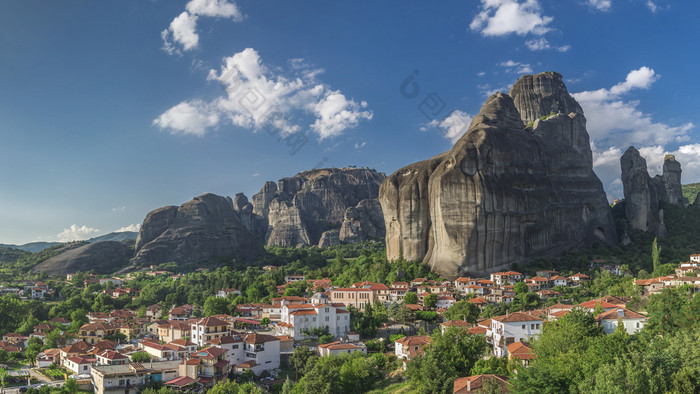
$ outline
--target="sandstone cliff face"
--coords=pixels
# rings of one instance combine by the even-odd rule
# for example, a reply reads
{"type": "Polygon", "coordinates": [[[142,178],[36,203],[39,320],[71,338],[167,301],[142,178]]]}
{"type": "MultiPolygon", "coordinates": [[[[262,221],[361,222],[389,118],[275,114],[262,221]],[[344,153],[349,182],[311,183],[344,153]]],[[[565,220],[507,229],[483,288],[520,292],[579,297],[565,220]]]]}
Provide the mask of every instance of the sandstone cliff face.
{"type": "Polygon", "coordinates": [[[683,207],[683,201],[681,185],[681,167],[673,155],[665,155],[662,175],[657,175],[653,178],[649,176],[646,161],[634,147],[629,147],[621,158],[621,170],[625,201],[625,214],[632,228],[652,233],[660,237],[666,237],[666,230],[663,218],[662,203],[667,203],[683,207]]]}
{"type": "Polygon", "coordinates": [[[82,272],[93,270],[97,273],[104,274],[112,273],[129,264],[129,258],[132,257],[133,251],[130,246],[134,240],[127,241],[107,241],[95,242],[67,250],[57,255],[46,260],[31,269],[33,273],[44,272],[50,276],[57,275],[63,276],[69,273],[82,272]]]}
{"type": "Polygon", "coordinates": [[[431,159],[404,167],[387,178],[380,188],[380,200],[386,224],[387,257],[426,261],[436,273],[452,278],[465,273],[484,273],[509,267],[512,263],[523,263],[537,257],[556,255],[565,251],[598,242],[613,243],[616,239],[612,217],[602,185],[592,169],[592,157],[582,109],[568,93],[560,75],[554,72],[521,77],[507,95],[499,92],[489,98],[471,124],[467,132],[450,150],[431,159]]]}
{"type": "Polygon", "coordinates": [[[252,261],[264,251],[262,245],[248,231],[235,211],[231,200],[212,194],[204,194],[178,207],[172,206],[160,208],[149,213],[142,224],[135,246],[136,254],[131,263],[135,265],[150,263],[157,264],[167,262],[189,263],[208,262],[219,258],[234,259],[240,261],[252,261]]]}
{"type": "Polygon", "coordinates": [[[329,168],[307,171],[275,182],[266,182],[261,191],[253,196],[251,203],[240,193],[234,201],[235,208],[245,226],[258,238],[270,246],[329,245],[336,241],[353,242],[384,236],[384,227],[381,208],[376,199],[384,176],[374,170],[359,168],[329,168]],[[327,234],[321,243],[324,234],[332,229],[336,231],[327,234]]]}

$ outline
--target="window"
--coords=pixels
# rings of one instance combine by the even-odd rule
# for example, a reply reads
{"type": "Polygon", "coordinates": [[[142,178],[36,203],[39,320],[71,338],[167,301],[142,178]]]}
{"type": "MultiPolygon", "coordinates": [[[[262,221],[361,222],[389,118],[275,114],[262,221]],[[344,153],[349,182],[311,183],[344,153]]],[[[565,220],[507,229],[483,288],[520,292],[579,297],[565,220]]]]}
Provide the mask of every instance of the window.
{"type": "Polygon", "coordinates": [[[538,324],[540,323],[536,324],[536,329],[540,329],[540,324],[538,324]]]}
{"type": "Polygon", "coordinates": [[[524,323],[522,326],[522,329],[526,329],[526,325],[524,323]]]}
{"type": "Polygon", "coordinates": [[[531,329],[534,329],[535,328],[535,324],[531,324],[531,329]]]}
{"type": "Polygon", "coordinates": [[[326,322],[330,321],[330,317],[326,316],[325,319],[326,322]]]}

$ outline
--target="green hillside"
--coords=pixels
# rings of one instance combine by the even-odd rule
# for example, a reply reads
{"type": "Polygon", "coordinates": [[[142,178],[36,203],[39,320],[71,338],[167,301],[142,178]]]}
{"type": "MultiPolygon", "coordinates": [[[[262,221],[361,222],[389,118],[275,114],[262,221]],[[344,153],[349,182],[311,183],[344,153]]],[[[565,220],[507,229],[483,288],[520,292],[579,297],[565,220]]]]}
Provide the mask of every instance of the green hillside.
{"type": "Polygon", "coordinates": [[[700,183],[691,183],[693,184],[682,185],[682,190],[685,204],[687,205],[693,203],[697,195],[700,190],[700,183]]]}

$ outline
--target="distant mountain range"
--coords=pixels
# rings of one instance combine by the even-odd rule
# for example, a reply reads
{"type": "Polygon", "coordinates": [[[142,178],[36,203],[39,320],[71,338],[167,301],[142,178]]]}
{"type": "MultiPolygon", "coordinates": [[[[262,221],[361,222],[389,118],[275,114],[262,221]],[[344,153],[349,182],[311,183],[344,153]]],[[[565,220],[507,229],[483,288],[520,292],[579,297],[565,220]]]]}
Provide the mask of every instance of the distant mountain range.
{"type": "MultiPolygon", "coordinates": [[[[91,243],[105,241],[113,241],[134,240],[138,237],[138,232],[131,232],[128,231],[124,232],[114,232],[86,240],[91,243]]],[[[4,247],[13,249],[17,249],[29,252],[37,252],[62,243],[60,242],[31,242],[23,245],[5,244],[0,244],[0,247],[4,247]]]]}

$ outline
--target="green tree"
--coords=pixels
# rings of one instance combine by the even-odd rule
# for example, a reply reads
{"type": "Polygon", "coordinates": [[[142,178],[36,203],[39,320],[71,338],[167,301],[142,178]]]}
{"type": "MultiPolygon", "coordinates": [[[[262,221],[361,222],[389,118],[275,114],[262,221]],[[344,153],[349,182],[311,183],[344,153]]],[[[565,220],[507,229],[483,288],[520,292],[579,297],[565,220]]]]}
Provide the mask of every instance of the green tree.
{"type": "Polygon", "coordinates": [[[451,327],[443,334],[438,332],[432,335],[432,342],[424,348],[424,357],[414,358],[408,366],[406,375],[422,393],[441,392],[451,392],[453,381],[458,377],[467,375],[474,365],[486,352],[488,346],[484,338],[480,336],[468,335],[465,330],[451,327]]]}
{"type": "Polygon", "coordinates": [[[131,360],[134,362],[147,362],[151,361],[151,355],[148,353],[144,351],[138,351],[140,352],[136,352],[131,355],[131,360]]]}
{"type": "Polygon", "coordinates": [[[660,253],[661,249],[658,246],[658,241],[656,237],[655,237],[653,242],[652,245],[652,263],[654,272],[656,273],[660,267],[660,253]]]}
{"type": "Polygon", "coordinates": [[[516,294],[521,294],[526,293],[530,290],[529,289],[526,283],[521,281],[516,283],[513,288],[516,294]]]}
{"type": "Polygon", "coordinates": [[[417,304],[418,302],[418,298],[416,293],[414,292],[407,292],[404,297],[403,302],[405,304],[417,304]]]}
{"type": "Polygon", "coordinates": [[[5,387],[5,379],[9,377],[9,373],[5,370],[6,369],[0,368],[0,385],[1,383],[2,387],[5,387]]]}
{"type": "Polygon", "coordinates": [[[294,385],[291,382],[289,378],[289,376],[288,375],[281,389],[281,394],[291,394],[294,385]]]}
{"type": "Polygon", "coordinates": [[[263,325],[269,325],[270,323],[270,319],[267,317],[263,317],[260,322],[263,325]]]}
{"type": "Polygon", "coordinates": [[[442,315],[448,320],[462,320],[470,323],[475,324],[479,316],[480,312],[479,308],[473,303],[467,300],[463,300],[457,302],[450,307],[447,312],[442,315]]]}
{"type": "Polygon", "coordinates": [[[204,306],[204,316],[210,316],[220,314],[226,314],[230,313],[228,304],[230,304],[226,298],[211,296],[206,299],[204,306]]]}
{"type": "Polygon", "coordinates": [[[429,308],[432,308],[436,306],[437,300],[438,298],[436,294],[432,294],[432,293],[424,297],[424,305],[429,308]]]}
{"type": "Polygon", "coordinates": [[[66,380],[64,385],[61,391],[62,393],[73,394],[78,393],[79,389],[78,383],[76,379],[70,379],[70,378],[66,380]]]}
{"type": "Polygon", "coordinates": [[[296,373],[297,379],[304,374],[307,370],[307,365],[308,365],[317,357],[315,353],[311,351],[308,347],[304,346],[299,346],[294,349],[292,354],[289,359],[290,364],[296,373]]]}

